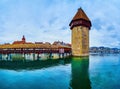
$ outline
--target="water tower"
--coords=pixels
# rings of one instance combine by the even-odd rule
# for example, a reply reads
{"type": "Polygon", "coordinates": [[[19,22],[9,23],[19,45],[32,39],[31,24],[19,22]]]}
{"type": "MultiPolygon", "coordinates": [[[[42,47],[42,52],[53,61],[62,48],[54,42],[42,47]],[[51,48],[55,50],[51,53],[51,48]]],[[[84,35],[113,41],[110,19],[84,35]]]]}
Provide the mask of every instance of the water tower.
{"type": "Polygon", "coordinates": [[[72,44],[71,42],[72,46],[72,55],[75,56],[88,56],[89,54],[89,31],[91,27],[91,21],[90,20],[82,9],[83,8],[79,8],[77,12],[73,18],[69,25],[71,30],[72,30],[72,42],[71,40],[72,44]]]}

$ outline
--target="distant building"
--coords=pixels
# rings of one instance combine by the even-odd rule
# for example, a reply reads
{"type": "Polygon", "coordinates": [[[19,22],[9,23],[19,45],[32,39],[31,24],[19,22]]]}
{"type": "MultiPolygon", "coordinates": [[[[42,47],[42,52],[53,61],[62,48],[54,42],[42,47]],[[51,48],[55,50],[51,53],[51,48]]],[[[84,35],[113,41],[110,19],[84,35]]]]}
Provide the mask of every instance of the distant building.
{"type": "Polygon", "coordinates": [[[11,43],[4,43],[4,45],[9,45],[11,43]]]}
{"type": "Polygon", "coordinates": [[[62,41],[63,42],[59,41],[55,41],[53,44],[54,45],[63,45],[66,44],[62,41]]]}
{"type": "Polygon", "coordinates": [[[13,44],[25,44],[26,42],[26,38],[25,40],[24,34],[21,41],[14,41],[13,44]]]}
{"type": "Polygon", "coordinates": [[[90,50],[90,53],[105,54],[111,54],[116,53],[120,53],[120,49],[116,48],[111,48],[102,46],[100,47],[90,47],[89,52],[90,50]]]}
{"type": "Polygon", "coordinates": [[[92,53],[97,53],[98,51],[98,47],[90,47],[90,50],[88,50],[92,53]]]}
{"type": "Polygon", "coordinates": [[[52,44],[54,45],[58,45],[71,47],[71,44],[63,42],[64,41],[56,41],[52,44]]]}
{"type": "Polygon", "coordinates": [[[43,44],[50,45],[52,44],[48,42],[46,42],[43,44]]]}
{"type": "Polygon", "coordinates": [[[14,41],[13,44],[31,44],[33,42],[26,42],[26,39],[24,35],[23,36],[21,40],[22,41],[14,41]]]}
{"type": "Polygon", "coordinates": [[[43,42],[35,42],[35,44],[43,44],[43,42]]]}

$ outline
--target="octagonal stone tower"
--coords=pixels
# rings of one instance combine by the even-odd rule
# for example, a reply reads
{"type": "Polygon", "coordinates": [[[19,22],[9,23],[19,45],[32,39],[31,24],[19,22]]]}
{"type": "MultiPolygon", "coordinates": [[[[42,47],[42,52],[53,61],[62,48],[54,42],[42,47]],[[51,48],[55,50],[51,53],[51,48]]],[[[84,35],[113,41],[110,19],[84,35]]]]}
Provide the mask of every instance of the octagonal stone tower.
{"type": "Polygon", "coordinates": [[[72,44],[71,42],[72,46],[72,55],[75,56],[88,56],[89,54],[89,31],[91,27],[91,22],[85,13],[82,9],[83,8],[79,8],[77,12],[73,18],[69,25],[71,30],[72,30],[72,42],[71,40],[72,44]]]}

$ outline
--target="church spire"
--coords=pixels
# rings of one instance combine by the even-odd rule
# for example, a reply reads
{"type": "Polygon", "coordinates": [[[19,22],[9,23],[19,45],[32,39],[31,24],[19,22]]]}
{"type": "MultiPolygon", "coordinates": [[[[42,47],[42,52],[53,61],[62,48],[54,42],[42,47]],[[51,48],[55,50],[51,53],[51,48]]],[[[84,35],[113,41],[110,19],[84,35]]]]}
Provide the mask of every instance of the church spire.
{"type": "Polygon", "coordinates": [[[25,36],[23,34],[22,41],[26,42],[25,36]]]}

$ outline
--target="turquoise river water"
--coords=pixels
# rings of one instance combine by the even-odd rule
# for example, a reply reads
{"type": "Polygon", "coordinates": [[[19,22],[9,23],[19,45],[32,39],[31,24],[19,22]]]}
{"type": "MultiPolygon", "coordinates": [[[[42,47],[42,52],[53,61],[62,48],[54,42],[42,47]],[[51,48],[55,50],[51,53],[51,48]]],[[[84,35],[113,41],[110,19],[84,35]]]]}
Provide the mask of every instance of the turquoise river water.
{"type": "Polygon", "coordinates": [[[11,63],[6,64],[5,62],[1,62],[0,60],[0,89],[120,89],[120,55],[92,55],[88,57],[73,57],[66,59],[57,59],[52,60],[52,59],[41,61],[23,63],[25,64],[23,65],[20,63],[15,62],[10,64],[11,63]],[[13,67],[10,66],[13,65],[13,67]],[[8,66],[6,67],[3,66],[8,66]]]}

